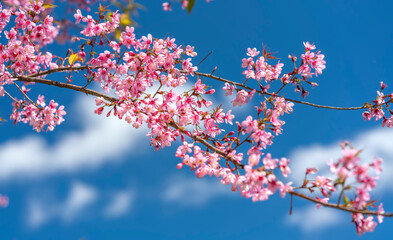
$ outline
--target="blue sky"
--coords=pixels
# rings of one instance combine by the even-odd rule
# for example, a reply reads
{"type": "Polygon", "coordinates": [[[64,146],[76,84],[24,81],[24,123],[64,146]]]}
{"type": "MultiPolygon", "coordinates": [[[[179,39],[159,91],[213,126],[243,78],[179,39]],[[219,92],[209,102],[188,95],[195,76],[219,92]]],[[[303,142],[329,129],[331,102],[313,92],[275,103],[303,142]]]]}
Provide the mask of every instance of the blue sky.
{"type": "MultiPolygon", "coordinates": [[[[85,239],[90,240],[113,239],[243,239],[251,238],[332,239],[332,232],[341,238],[352,239],[358,238],[347,214],[325,209],[316,210],[314,205],[298,199],[294,200],[294,213],[288,217],[289,199],[276,196],[265,202],[253,203],[212,179],[198,179],[188,169],[176,170],[177,160],[174,155],[175,147],[154,152],[143,129],[135,130],[123,122],[94,115],[94,99],[71,91],[37,86],[29,93],[33,95],[44,91],[48,99],[54,98],[67,107],[66,121],[53,132],[36,134],[30,127],[19,124],[14,126],[10,121],[0,125],[0,192],[10,197],[10,206],[0,210],[0,239],[85,239]]],[[[286,56],[290,54],[300,55],[304,49],[302,41],[313,42],[326,56],[327,67],[322,75],[316,79],[320,86],[311,90],[306,101],[335,106],[359,106],[375,97],[381,80],[388,84],[390,93],[393,88],[391,69],[393,65],[393,18],[391,1],[276,1],[272,0],[256,1],[215,0],[209,3],[199,0],[190,16],[176,4],[171,12],[162,12],[161,1],[140,1],[146,8],[138,12],[136,34],[140,36],[150,33],[155,37],[174,36],[177,42],[195,46],[198,53],[195,64],[212,50],[213,54],[200,66],[200,72],[210,72],[217,65],[216,75],[236,81],[243,81],[241,59],[245,57],[247,47],[261,48],[263,43],[289,66],[286,56]]],[[[317,166],[322,170],[329,158],[339,156],[339,141],[350,140],[355,147],[363,148],[362,158],[369,160],[377,155],[385,159],[379,187],[372,195],[383,202],[386,210],[393,210],[393,192],[389,184],[393,179],[393,129],[382,129],[380,122],[364,122],[360,111],[348,112],[315,109],[296,104],[293,114],[285,116],[284,134],[275,138],[275,143],[267,149],[276,157],[290,157],[295,182],[303,174],[305,167],[317,166]]],[[[374,233],[364,235],[361,239],[379,239],[391,235],[392,219],[385,219],[384,223],[377,227],[374,233]]],[[[0,101],[0,116],[6,118],[10,113],[10,100],[3,97],[0,101]]],[[[53,45],[48,49],[59,55],[63,54],[65,46],[53,45]]],[[[224,102],[224,106],[230,107],[228,99],[216,93],[215,100],[224,102]]],[[[220,89],[222,85],[206,79],[208,84],[220,89]]],[[[247,108],[234,111],[238,117],[247,112],[247,108]]]]}

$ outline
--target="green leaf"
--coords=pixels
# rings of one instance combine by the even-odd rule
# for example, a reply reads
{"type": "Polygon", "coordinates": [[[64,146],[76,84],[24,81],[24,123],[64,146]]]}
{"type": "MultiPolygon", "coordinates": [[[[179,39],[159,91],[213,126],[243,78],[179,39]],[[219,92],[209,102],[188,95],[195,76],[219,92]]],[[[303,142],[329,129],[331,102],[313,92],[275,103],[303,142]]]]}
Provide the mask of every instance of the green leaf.
{"type": "Polygon", "coordinates": [[[194,6],[195,2],[195,0],[188,0],[187,9],[188,13],[190,14],[194,6]]]}
{"type": "Polygon", "coordinates": [[[346,196],[344,196],[344,201],[345,205],[348,205],[349,201],[348,197],[346,196]]]}
{"type": "Polygon", "coordinates": [[[46,9],[50,8],[54,8],[58,6],[49,3],[45,3],[41,6],[44,7],[46,9]]]}
{"type": "Polygon", "coordinates": [[[129,26],[132,23],[129,17],[129,13],[127,12],[123,13],[120,16],[120,24],[125,26],[129,26]]]}
{"type": "Polygon", "coordinates": [[[120,41],[121,33],[121,31],[117,29],[115,29],[115,38],[120,41]]]}

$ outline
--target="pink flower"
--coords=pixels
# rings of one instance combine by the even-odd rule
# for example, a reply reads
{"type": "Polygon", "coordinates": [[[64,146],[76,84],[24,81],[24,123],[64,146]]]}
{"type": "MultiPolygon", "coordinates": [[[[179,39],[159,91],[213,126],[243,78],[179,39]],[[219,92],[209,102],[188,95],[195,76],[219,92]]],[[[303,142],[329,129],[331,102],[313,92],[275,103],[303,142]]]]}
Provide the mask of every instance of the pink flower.
{"type": "Polygon", "coordinates": [[[256,48],[250,49],[252,48],[247,48],[247,55],[251,57],[251,58],[256,56],[259,55],[260,52],[259,51],[258,52],[256,48]]]}
{"type": "Polygon", "coordinates": [[[382,159],[375,157],[372,164],[371,165],[375,170],[377,174],[380,174],[382,171],[381,165],[383,161],[382,159]]]}
{"type": "Polygon", "coordinates": [[[248,161],[249,165],[256,166],[259,164],[260,159],[260,155],[255,154],[251,154],[248,159],[248,161]]]}
{"type": "Polygon", "coordinates": [[[311,44],[308,42],[303,42],[304,46],[305,46],[306,52],[312,50],[316,49],[315,45],[311,44]]]}
{"type": "Polygon", "coordinates": [[[364,121],[369,120],[371,120],[372,116],[369,111],[365,111],[365,113],[364,111],[362,115],[364,119],[364,121]]]}
{"type": "Polygon", "coordinates": [[[314,174],[318,172],[318,168],[307,168],[306,171],[306,175],[310,174],[314,174]]]}
{"type": "Polygon", "coordinates": [[[291,185],[292,185],[292,182],[288,182],[288,183],[279,187],[280,195],[281,197],[285,197],[286,193],[293,191],[293,189],[291,185]]]}
{"type": "MultiPolygon", "coordinates": [[[[323,203],[328,203],[329,199],[329,198],[326,197],[322,199],[317,196],[316,195],[317,200],[318,200],[323,203]]],[[[316,207],[318,210],[320,208],[321,204],[317,204],[316,207]]]]}
{"type": "Polygon", "coordinates": [[[104,101],[103,97],[97,97],[95,100],[97,106],[101,105],[104,101]]]}
{"type": "Polygon", "coordinates": [[[183,9],[187,8],[188,4],[188,0],[181,0],[182,8],[183,9]]]}
{"type": "Polygon", "coordinates": [[[272,160],[271,155],[269,152],[263,159],[263,163],[266,169],[270,170],[271,168],[272,170],[276,168],[278,163],[278,159],[273,159],[272,160]]]}
{"type": "Polygon", "coordinates": [[[334,187],[330,184],[331,180],[330,178],[327,178],[323,176],[317,176],[315,179],[315,180],[313,184],[318,187],[325,188],[329,190],[334,190],[334,187]]]}
{"type": "Polygon", "coordinates": [[[225,96],[231,95],[233,94],[234,86],[229,84],[230,83],[225,83],[225,86],[222,88],[225,92],[225,96]]]}
{"type": "Polygon", "coordinates": [[[356,229],[359,236],[364,233],[369,232],[373,232],[377,224],[377,223],[373,221],[373,217],[371,216],[367,217],[365,220],[364,217],[362,214],[354,214],[352,215],[356,215],[359,217],[353,217],[354,220],[356,225],[356,229]]]}
{"type": "Polygon", "coordinates": [[[251,117],[250,115],[246,117],[246,121],[245,119],[241,124],[241,126],[247,128],[244,130],[248,133],[249,133],[255,129],[257,129],[257,121],[255,120],[253,120],[252,115],[251,117]]]}
{"type": "Polygon", "coordinates": [[[242,65],[240,65],[244,68],[246,68],[251,69],[253,64],[254,64],[253,59],[251,58],[245,58],[243,59],[242,60],[242,65]]]}
{"type": "Polygon", "coordinates": [[[288,165],[290,161],[289,159],[285,158],[281,158],[279,165],[280,165],[280,169],[284,177],[287,177],[291,172],[291,170],[288,165]]]}
{"type": "Polygon", "coordinates": [[[244,90],[241,90],[237,92],[237,96],[236,96],[235,100],[232,101],[234,107],[235,106],[239,106],[239,107],[248,102],[248,97],[249,93],[244,90]]]}
{"type": "Polygon", "coordinates": [[[224,118],[225,122],[230,124],[231,125],[233,124],[232,121],[235,117],[232,113],[231,115],[232,110],[228,110],[228,112],[226,114],[224,118]]]}
{"type": "Polygon", "coordinates": [[[80,10],[81,9],[77,9],[77,11],[74,15],[74,17],[76,20],[75,24],[81,23],[79,22],[81,21],[83,17],[80,10]]]}
{"type": "MultiPolygon", "coordinates": [[[[386,213],[385,212],[383,208],[383,204],[381,202],[380,205],[378,207],[378,213],[382,214],[386,213]]],[[[380,215],[378,215],[377,218],[379,223],[382,223],[383,221],[384,216],[380,215]]]]}
{"type": "Polygon", "coordinates": [[[7,207],[9,204],[9,198],[0,194],[0,207],[7,207]]]}
{"type": "Polygon", "coordinates": [[[385,115],[383,118],[382,127],[386,127],[385,126],[389,128],[393,126],[393,114],[390,118],[386,118],[385,115]]]}
{"type": "Polygon", "coordinates": [[[161,5],[163,6],[163,10],[166,11],[172,11],[172,9],[170,3],[166,2],[165,2],[161,5]]]}

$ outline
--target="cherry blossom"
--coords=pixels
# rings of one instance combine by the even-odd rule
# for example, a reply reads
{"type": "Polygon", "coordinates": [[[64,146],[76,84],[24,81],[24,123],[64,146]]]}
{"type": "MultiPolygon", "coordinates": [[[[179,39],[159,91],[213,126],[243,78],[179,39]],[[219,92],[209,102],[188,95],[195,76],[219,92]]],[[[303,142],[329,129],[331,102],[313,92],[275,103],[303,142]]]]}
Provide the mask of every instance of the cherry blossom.
{"type": "MultiPolygon", "coordinates": [[[[382,171],[382,159],[375,157],[371,163],[363,163],[360,158],[360,151],[346,143],[342,144],[342,157],[328,162],[333,178],[317,174],[318,168],[307,168],[301,187],[285,180],[291,174],[290,159],[283,157],[273,157],[268,148],[284,130],[286,114],[291,114],[294,110],[295,103],[306,103],[286,98],[285,87],[290,86],[304,98],[309,94],[306,85],[317,86],[313,79],[322,73],[326,66],[324,55],[308,42],[303,42],[306,51],[298,57],[288,56],[294,66],[292,70],[286,71],[284,64],[265,49],[247,48],[247,57],[238,62],[245,79],[242,84],[208,74],[200,74],[192,60],[198,55],[193,46],[180,44],[172,37],[157,38],[150,34],[139,37],[132,26],[121,26],[121,12],[115,11],[108,15],[105,7],[100,7],[98,16],[85,13],[87,1],[70,1],[85,6],[74,13],[75,24],[82,29],[73,39],[80,46],[68,50],[64,57],[59,57],[46,50],[58,35],[59,27],[54,24],[55,20],[45,12],[44,1],[8,1],[12,8],[0,6],[0,33],[4,34],[4,44],[0,44],[0,96],[8,96],[12,101],[13,108],[10,118],[15,122],[29,123],[36,132],[51,131],[63,122],[66,114],[64,107],[54,100],[47,102],[41,93],[34,102],[30,97],[27,83],[42,83],[71,89],[95,96],[96,114],[108,117],[112,115],[136,128],[147,126],[147,136],[156,150],[180,143],[174,155],[181,160],[175,165],[178,169],[189,167],[198,178],[215,177],[224,185],[229,185],[231,190],[253,201],[266,201],[274,194],[298,196],[316,203],[316,206],[332,206],[330,202],[337,200],[336,208],[350,212],[358,234],[373,231],[377,225],[374,216],[380,224],[385,213],[382,204],[375,205],[370,192],[376,188],[378,176],[382,171]],[[252,112],[244,116],[236,116],[210,98],[217,91],[206,84],[206,78],[226,82],[222,89],[229,98],[236,90],[236,96],[232,97],[233,106],[253,105],[252,112]],[[55,81],[45,78],[52,73],[64,73],[64,81],[55,81]],[[80,86],[71,84],[78,75],[86,82],[80,86]],[[102,91],[95,91],[89,88],[93,84],[99,85],[102,91]],[[18,98],[9,92],[11,86],[18,91],[18,98]],[[308,191],[312,197],[299,193],[299,191],[308,191]],[[178,90],[187,83],[188,90],[178,90]]],[[[393,117],[390,108],[393,94],[382,93],[388,87],[383,82],[375,100],[367,103],[361,109],[367,109],[363,114],[365,120],[382,119],[382,126],[393,126],[393,117]]],[[[0,206],[8,206],[8,198],[0,195],[0,206]]],[[[164,10],[171,11],[171,4],[166,1],[163,5],[164,10]]],[[[190,1],[179,1],[185,9],[190,1]]]]}

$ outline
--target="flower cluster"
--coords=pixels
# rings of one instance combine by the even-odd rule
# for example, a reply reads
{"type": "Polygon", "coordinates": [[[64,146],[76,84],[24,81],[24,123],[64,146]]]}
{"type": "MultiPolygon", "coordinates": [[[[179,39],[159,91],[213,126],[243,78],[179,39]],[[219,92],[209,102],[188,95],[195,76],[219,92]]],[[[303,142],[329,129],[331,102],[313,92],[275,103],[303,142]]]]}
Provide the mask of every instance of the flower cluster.
{"type": "MultiPolygon", "coordinates": [[[[105,108],[111,108],[107,115],[111,114],[113,109],[114,115],[138,128],[145,123],[150,130],[148,134],[152,143],[156,148],[168,146],[182,134],[179,129],[173,128],[173,123],[179,128],[183,128],[189,125],[197,125],[202,124],[206,127],[202,134],[214,137],[222,132],[216,124],[225,121],[231,122],[232,116],[229,111],[226,115],[220,108],[210,114],[201,108],[211,106],[211,102],[207,100],[202,96],[214,93],[214,89],[208,90],[201,80],[197,81],[192,89],[183,93],[179,93],[174,89],[185,84],[189,75],[193,75],[197,68],[191,63],[191,58],[197,55],[192,46],[181,47],[176,44],[174,38],[156,39],[149,35],[136,38],[133,27],[127,27],[121,33],[118,41],[102,40],[102,46],[109,46],[112,51],[104,50],[91,57],[87,63],[88,67],[89,78],[101,84],[104,91],[109,92],[113,89],[117,99],[115,102],[106,102],[100,97],[96,101],[98,107],[95,112],[101,115],[105,108]],[[170,89],[164,92],[164,88],[170,89]]],[[[85,34],[86,29],[92,27],[88,26],[80,33],[90,36],[96,36],[102,38],[103,32],[94,32],[96,28],[92,28],[92,34],[85,34]]],[[[75,17],[77,22],[91,17],[83,17],[79,10],[75,17]]],[[[81,48],[78,54],[86,55],[81,48]]],[[[96,25],[101,24],[95,21],[96,25]]]]}
{"type": "Polygon", "coordinates": [[[242,72],[248,78],[255,79],[259,81],[263,78],[266,82],[270,82],[277,79],[281,73],[284,64],[279,62],[275,65],[269,65],[268,62],[269,57],[263,56],[257,57],[261,53],[255,48],[248,48],[247,51],[248,58],[242,58],[242,67],[247,69],[242,72]],[[254,61],[254,57],[258,58],[254,61]]]}
{"type": "MultiPolygon", "coordinates": [[[[290,183],[285,184],[276,177],[275,170],[280,169],[282,175],[286,176],[290,173],[289,160],[285,158],[279,159],[272,159],[269,153],[261,160],[263,155],[262,150],[272,143],[273,133],[277,134],[281,133],[284,122],[278,118],[285,113],[291,113],[293,104],[280,97],[274,97],[269,100],[273,108],[268,108],[266,99],[257,110],[257,120],[249,116],[241,123],[237,123],[239,136],[235,137],[231,131],[220,139],[224,130],[218,126],[224,122],[231,124],[235,116],[230,111],[226,112],[220,107],[206,111],[213,103],[205,99],[205,95],[214,93],[214,89],[208,90],[202,80],[198,79],[191,90],[180,93],[176,92],[177,87],[185,84],[189,75],[193,75],[197,68],[192,65],[190,57],[196,56],[193,47],[189,46],[184,47],[175,45],[175,39],[155,39],[150,35],[136,38],[133,27],[126,27],[125,31],[121,33],[118,41],[103,41],[103,45],[107,44],[113,51],[105,50],[95,53],[87,63],[89,65],[88,78],[100,83],[102,88],[108,93],[113,89],[117,100],[108,103],[102,98],[97,98],[96,103],[98,107],[95,112],[99,115],[103,113],[105,108],[110,108],[107,117],[112,113],[137,128],[145,123],[150,130],[148,134],[152,143],[156,148],[169,146],[180,136],[184,144],[177,149],[176,156],[182,158],[179,168],[185,165],[189,166],[199,178],[208,175],[215,175],[221,178],[222,183],[232,185],[233,190],[239,190],[241,194],[256,201],[265,200],[276,191],[280,191],[282,197],[287,192],[291,190],[290,183]],[[213,148],[217,149],[221,154],[206,151],[195,145],[187,143],[184,139],[186,135],[198,141],[204,141],[213,148]],[[245,140],[253,143],[247,152],[248,158],[248,164],[243,164],[243,153],[234,150],[242,144],[240,137],[246,135],[245,140]],[[233,164],[235,169],[244,168],[244,175],[236,174],[229,164],[233,164]],[[223,157],[227,162],[227,166],[222,166],[220,161],[223,157]],[[162,90],[165,86],[170,89],[166,91],[162,90]],[[188,127],[194,126],[192,132],[188,127]],[[259,162],[263,163],[260,167],[259,162]]],[[[85,19],[79,12],[75,17],[77,21],[85,19]]],[[[254,95],[255,91],[245,93],[247,99],[254,95]]],[[[102,33],[90,35],[101,37],[102,33]]],[[[241,104],[244,100],[236,100],[241,104]]],[[[85,33],[86,27],[81,33],[85,33]]]]}
{"type": "MultiPolygon", "coordinates": [[[[374,169],[375,173],[379,175],[382,171],[381,165],[382,159],[378,158],[374,158],[373,162],[369,164],[361,164],[358,156],[360,152],[359,150],[353,148],[349,148],[344,145],[342,152],[342,157],[336,162],[331,161],[329,164],[331,172],[336,174],[337,176],[336,184],[341,184],[344,190],[347,186],[345,186],[346,181],[349,177],[353,177],[357,185],[355,195],[353,199],[346,199],[347,197],[343,190],[344,201],[345,206],[358,210],[363,210],[373,206],[370,196],[370,191],[376,188],[376,184],[377,176],[370,176],[369,171],[370,169],[374,169]]],[[[377,224],[373,221],[373,217],[371,216],[364,217],[364,214],[358,213],[354,213],[352,216],[353,221],[356,226],[356,229],[359,235],[363,233],[373,231],[377,224]]],[[[378,208],[378,212],[383,213],[382,202],[378,208]]],[[[381,223],[383,218],[382,216],[378,216],[378,222],[381,223]]]]}
{"type": "MultiPolygon", "coordinates": [[[[181,169],[184,165],[189,166],[191,170],[195,170],[195,175],[200,178],[207,175],[214,176],[221,179],[221,184],[232,185],[232,191],[239,191],[241,195],[250,198],[254,201],[264,201],[269,199],[269,196],[278,191],[283,198],[286,193],[292,191],[291,182],[285,184],[277,178],[274,172],[275,169],[280,169],[285,178],[291,172],[288,166],[289,160],[285,158],[280,159],[273,159],[269,153],[261,161],[263,164],[259,166],[261,152],[255,147],[249,150],[250,157],[248,159],[248,164],[244,166],[244,174],[236,173],[237,168],[233,169],[227,166],[222,166],[220,162],[221,158],[220,154],[203,151],[200,147],[185,142],[176,150],[176,156],[184,160],[176,166],[181,169]]],[[[243,157],[243,153],[237,153],[233,150],[227,155],[234,159],[237,163],[241,164],[243,157]]],[[[225,151],[225,147],[219,147],[220,150],[225,151]]]]}
{"type": "Polygon", "coordinates": [[[383,82],[380,83],[381,87],[380,91],[377,91],[377,99],[370,103],[365,103],[367,104],[363,105],[369,109],[363,112],[363,116],[364,120],[370,120],[375,117],[375,121],[382,119],[382,126],[385,127],[385,126],[389,128],[393,126],[393,112],[390,108],[390,103],[393,103],[393,93],[388,95],[384,95],[383,90],[388,86],[383,82]],[[386,116],[386,113],[390,114],[390,118],[386,116]]]}
{"type": "MultiPolygon", "coordinates": [[[[21,7],[27,7],[34,3],[36,1],[28,0],[4,0],[4,3],[14,8],[15,9],[21,7]]],[[[88,10],[90,10],[90,6],[96,2],[98,1],[96,0],[68,0],[69,5],[70,4],[74,4],[78,6],[78,8],[85,8],[88,10]]],[[[61,0],[59,1],[63,2],[66,0],[61,0]]]]}
{"type": "Polygon", "coordinates": [[[92,16],[88,15],[85,17],[83,17],[80,10],[78,9],[76,14],[75,12],[74,17],[76,20],[76,24],[78,24],[82,19],[82,22],[87,22],[87,25],[81,33],[82,34],[87,37],[98,36],[102,34],[107,35],[105,34],[109,34],[112,32],[119,26],[120,20],[120,15],[117,11],[113,13],[112,14],[111,18],[105,22],[101,23],[98,23],[98,22],[94,20],[92,16]]]}
{"type": "MultiPolygon", "coordinates": [[[[269,65],[268,62],[269,59],[276,59],[264,49],[262,56],[257,56],[261,53],[255,48],[248,48],[247,51],[248,58],[242,58],[242,67],[247,69],[242,72],[248,78],[255,79],[259,81],[263,79],[267,82],[271,82],[279,78],[284,64],[279,62],[275,65],[269,65]]],[[[303,77],[303,81],[313,76],[317,76],[322,73],[322,71],[325,67],[324,55],[319,52],[321,51],[315,52],[311,51],[316,49],[315,45],[310,44],[307,42],[304,43],[306,53],[301,55],[302,62],[299,68],[292,72],[282,77],[286,80],[288,80],[289,76],[299,74],[303,77]]],[[[289,56],[294,61],[296,61],[296,57],[289,56]]]]}
{"type": "Polygon", "coordinates": [[[29,103],[22,100],[13,102],[13,112],[10,117],[15,123],[19,122],[28,123],[33,126],[33,129],[39,132],[45,128],[46,125],[46,130],[53,131],[55,127],[60,124],[64,121],[63,117],[66,113],[64,110],[64,106],[60,106],[53,100],[50,101],[49,105],[45,104],[44,96],[39,95],[36,103],[29,103]]]}
{"type": "Polygon", "coordinates": [[[248,58],[243,58],[241,66],[246,69],[242,72],[247,79],[253,79],[257,80],[262,91],[266,92],[270,87],[270,83],[276,80],[280,79],[284,86],[289,83],[291,83],[296,86],[295,92],[301,92],[303,97],[307,96],[308,92],[303,87],[302,83],[306,83],[315,86],[319,84],[309,81],[309,79],[322,73],[322,71],[325,67],[324,55],[319,52],[321,51],[315,52],[311,51],[316,49],[316,47],[308,42],[304,42],[305,50],[305,54],[301,55],[302,62],[298,68],[296,66],[297,57],[289,55],[289,58],[294,62],[295,67],[291,73],[284,74],[280,77],[284,64],[278,61],[275,65],[269,65],[268,60],[271,59],[277,59],[272,54],[263,49],[262,56],[259,56],[260,52],[255,48],[248,48],[247,51],[248,58]],[[263,86],[261,82],[262,78],[268,85],[263,86]]]}
{"type": "MultiPolygon", "coordinates": [[[[343,207],[347,209],[358,210],[358,211],[367,210],[371,207],[376,207],[370,196],[370,192],[376,187],[377,176],[371,176],[369,170],[373,169],[378,176],[382,171],[381,165],[382,159],[378,158],[374,158],[373,162],[369,164],[362,164],[359,157],[360,151],[349,146],[348,142],[342,145],[342,156],[336,161],[330,160],[329,164],[331,173],[335,175],[336,179],[334,181],[330,178],[322,176],[318,176],[313,180],[306,179],[309,174],[315,174],[318,170],[314,168],[306,170],[306,177],[301,188],[308,189],[312,194],[317,190],[319,190],[323,196],[323,198],[316,196],[316,199],[323,203],[328,203],[331,194],[341,188],[340,194],[338,201],[337,206],[343,207]],[[353,189],[355,191],[354,194],[348,192],[353,189]]],[[[372,232],[377,224],[374,220],[373,216],[354,212],[356,213],[352,213],[352,220],[356,227],[357,232],[360,235],[366,232],[372,232]]],[[[377,209],[378,213],[383,214],[384,211],[381,203],[377,209]]],[[[383,216],[379,215],[378,214],[377,219],[380,224],[382,222],[383,216]]]]}
{"type": "Polygon", "coordinates": [[[317,76],[318,74],[322,74],[322,70],[325,69],[325,65],[326,63],[324,60],[324,55],[320,53],[320,51],[316,52],[310,51],[316,49],[315,45],[308,43],[310,42],[305,42],[304,44],[306,53],[301,55],[302,63],[300,67],[299,68],[299,74],[306,78],[310,78],[314,75],[317,76]],[[314,69],[314,72],[311,70],[314,69]]]}
{"type": "MultiPolygon", "coordinates": [[[[18,10],[3,8],[0,3],[0,33],[4,33],[6,39],[5,43],[0,44],[0,96],[4,96],[5,92],[4,85],[15,84],[25,97],[27,91],[24,85],[21,90],[14,82],[17,77],[20,76],[38,73],[43,69],[53,69],[59,67],[53,60],[53,55],[49,52],[42,52],[41,48],[52,42],[58,33],[58,28],[53,25],[53,18],[47,15],[42,21],[37,17],[44,9],[42,0],[38,0],[23,4],[18,10]],[[11,16],[14,16],[14,24],[10,29],[6,30],[11,21],[11,16]]],[[[64,107],[60,106],[52,100],[48,106],[45,105],[44,96],[39,96],[37,102],[20,100],[13,103],[14,108],[10,118],[16,122],[30,123],[37,132],[42,131],[46,125],[46,129],[51,131],[54,127],[62,122],[65,114],[64,107]]]]}
{"type": "MultiPolygon", "coordinates": [[[[272,108],[267,108],[266,101],[262,102],[260,107],[257,108],[257,117],[255,120],[252,116],[248,116],[240,123],[237,122],[238,128],[237,138],[235,132],[231,132],[227,134],[220,140],[213,141],[215,152],[203,151],[200,147],[185,142],[177,149],[176,156],[182,158],[182,162],[178,164],[178,169],[185,165],[190,167],[198,177],[211,176],[213,175],[221,179],[221,183],[231,185],[233,191],[239,191],[241,195],[250,198],[254,201],[262,201],[266,200],[278,190],[283,198],[287,192],[292,191],[291,182],[285,184],[278,179],[276,169],[279,169],[282,175],[286,178],[291,172],[288,165],[290,160],[285,158],[277,159],[272,158],[269,153],[264,156],[263,150],[273,143],[273,133],[277,134],[281,133],[282,125],[286,122],[279,120],[279,116],[291,112],[293,104],[280,97],[271,98],[272,108]],[[248,159],[247,163],[243,163],[244,154],[235,150],[245,142],[251,143],[247,151],[248,159]],[[222,160],[227,163],[224,166],[222,160]],[[235,167],[230,167],[231,163],[235,167]],[[193,152],[193,156],[189,154],[193,152]]],[[[193,136],[205,136],[194,132],[193,136]]],[[[227,84],[225,88],[231,88],[227,84]]]]}

